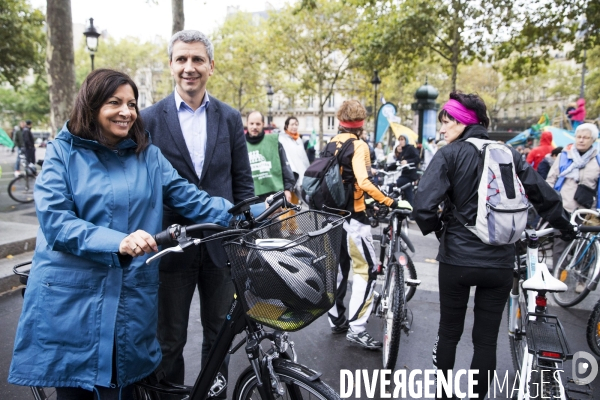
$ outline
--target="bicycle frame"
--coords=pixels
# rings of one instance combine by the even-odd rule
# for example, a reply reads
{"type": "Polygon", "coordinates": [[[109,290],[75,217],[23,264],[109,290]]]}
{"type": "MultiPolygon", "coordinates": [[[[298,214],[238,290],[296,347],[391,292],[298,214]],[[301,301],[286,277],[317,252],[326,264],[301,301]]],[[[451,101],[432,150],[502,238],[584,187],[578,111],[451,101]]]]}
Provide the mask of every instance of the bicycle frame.
{"type": "MultiPolygon", "coordinates": [[[[600,280],[600,258],[595,260],[594,267],[592,277],[586,287],[591,291],[595,290],[600,280]]],[[[597,217],[600,216],[599,210],[587,209],[581,209],[574,211],[571,218],[571,222],[575,223],[578,217],[579,219],[582,214],[591,214],[597,217]]],[[[583,256],[594,243],[598,238],[598,233],[593,234],[582,255],[583,256]]],[[[571,262],[567,269],[571,269],[581,261],[581,258],[580,258],[571,262]]]]}
{"type": "MultiPolygon", "coordinates": [[[[519,338],[524,341],[523,358],[520,373],[518,400],[530,399],[529,387],[531,372],[534,361],[535,354],[529,348],[528,341],[524,340],[527,332],[522,332],[517,329],[517,319],[520,318],[517,314],[519,310],[519,297],[523,282],[528,279],[534,276],[538,259],[538,251],[539,245],[538,238],[552,233],[556,230],[551,228],[538,231],[533,231],[527,230],[525,233],[527,243],[526,264],[526,272],[524,280],[521,279],[522,275],[519,264],[519,269],[516,273],[515,280],[510,296],[509,335],[519,338]]],[[[532,321],[540,317],[554,317],[547,314],[547,306],[541,307],[536,306],[536,297],[530,294],[527,298],[527,319],[532,321]]],[[[560,400],[566,400],[567,399],[562,381],[558,380],[560,391],[560,400]]],[[[562,368],[562,361],[560,361],[560,367],[551,368],[555,370],[562,368]]],[[[545,299],[545,292],[543,296],[545,299]]]]}

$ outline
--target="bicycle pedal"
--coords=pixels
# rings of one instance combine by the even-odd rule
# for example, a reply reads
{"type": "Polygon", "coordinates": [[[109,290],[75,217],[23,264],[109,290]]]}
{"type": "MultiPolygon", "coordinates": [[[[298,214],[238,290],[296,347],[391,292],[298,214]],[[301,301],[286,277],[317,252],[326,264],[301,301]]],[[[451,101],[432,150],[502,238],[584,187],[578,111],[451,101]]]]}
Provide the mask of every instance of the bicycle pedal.
{"type": "Polygon", "coordinates": [[[222,393],[227,387],[227,382],[223,375],[219,372],[212,385],[209,391],[209,398],[211,397],[215,397],[222,393]]]}
{"type": "Polygon", "coordinates": [[[416,279],[406,278],[405,281],[406,285],[411,287],[415,287],[420,285],[421,284],[421,280],[416,279]]]}
{"type": "Polygon", "coordinates": [[[372,314],[377,314],[377,312],[379,305],[381,301],[381,296],[378,292],[374,291],[373,303],[372,314]]]}

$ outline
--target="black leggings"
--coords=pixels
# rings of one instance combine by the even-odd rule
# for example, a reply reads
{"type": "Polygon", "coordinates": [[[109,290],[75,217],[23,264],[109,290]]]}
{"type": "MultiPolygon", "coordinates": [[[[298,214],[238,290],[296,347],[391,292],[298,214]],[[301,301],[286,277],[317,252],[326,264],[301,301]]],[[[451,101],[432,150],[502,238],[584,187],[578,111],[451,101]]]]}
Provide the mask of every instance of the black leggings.
{"type": "Polygon", "coordinates": [[[56,387],[57,400],[133,400],[133,385],[128,385],[130,386],[123,387],[121,391],[117,388],[100,387],[96,386],[94,391],[89,391],[81,388],[65,387],[56,387]]]}
{"type": "MultiPolygon", "coordinates": [[[[487,377],[489,372],[493,375],[496,365],[496,351],[498,334],[503,312],[512,286],[513,274],[513,268],[498,268],[466,267],[440,263],[439,270],[440,320],[437,340],[433,350],[433,357],[434,367],[447,378],[445,371],[453,369],[454,365],[457,345],[463,332],[468,300],[471,286],[476,286],[474,313],[474,322],[472,334],[474,353],[470,367],[480,371],[473,378],[479,382],[474,387],[474,392],[480,400],[485,397],[488,387],[487,377]]],[[[440,399],[447,399],[444,392],[440,399]]]]}

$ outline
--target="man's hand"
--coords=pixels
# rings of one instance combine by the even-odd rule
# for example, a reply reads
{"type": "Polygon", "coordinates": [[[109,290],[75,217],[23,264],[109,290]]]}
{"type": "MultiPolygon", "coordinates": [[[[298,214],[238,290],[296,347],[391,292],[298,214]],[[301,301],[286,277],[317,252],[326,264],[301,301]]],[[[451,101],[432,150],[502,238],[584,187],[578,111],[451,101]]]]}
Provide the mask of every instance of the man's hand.
{"type": "Polygon", "coordinates": [[[565,230],[561,230],[561,239],[566,242],[569,242],[575,239],[577,235],[577,232],[575,226],[572,226],[571,229],[565,230]]]}
{"type": "Polygon", "coordinates": [[[123,255],[128,255],[135,257],[149,253],[158,251],[157,245],[152,235],[142,230],[137,230],[126,237],[122,240],[119,246],[119,253],[123,255]]]}
{"type": "Polygon", "coordinates": [[[292,195],[291,191],[287,190],[284,191],[284,192],[287,203],[292,204],[292,195]]]}

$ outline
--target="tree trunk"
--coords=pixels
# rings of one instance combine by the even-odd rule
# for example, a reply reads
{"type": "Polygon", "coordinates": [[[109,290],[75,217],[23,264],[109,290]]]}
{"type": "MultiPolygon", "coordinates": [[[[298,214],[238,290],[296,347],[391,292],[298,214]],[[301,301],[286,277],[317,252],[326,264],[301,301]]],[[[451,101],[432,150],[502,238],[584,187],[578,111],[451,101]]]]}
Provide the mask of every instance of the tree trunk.
{"type": "Polygon", "coordinates": [[[323,145],[324,139],[324,134],[323,123],[324,113],[323,90],[323,83],[319,81],[318,86],[319,109],[318,113],[319,119],[319,152],[323,151],[324,147],[323,145]]]}
{"type": "Polygon", "coordinates": [[[47,32],[47,49],[46,62],[51,110],[51,136],[55,136],[57,132],[68,119],[73,106],[76,92],[74,60],[72,14],[71,13],[71,0],[48,0],[46,16],[47,32]]]}
{"type": "Polygon", "coordinates": [[[172,4],[172,35],[184,29],[185,21],[183,0],[171,0],[172,4]]]}

